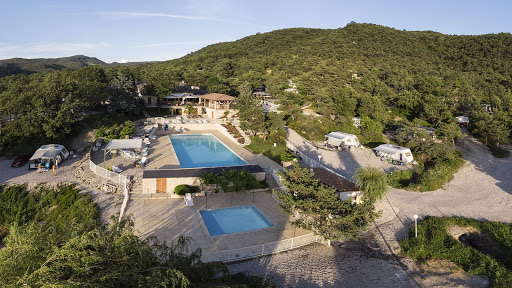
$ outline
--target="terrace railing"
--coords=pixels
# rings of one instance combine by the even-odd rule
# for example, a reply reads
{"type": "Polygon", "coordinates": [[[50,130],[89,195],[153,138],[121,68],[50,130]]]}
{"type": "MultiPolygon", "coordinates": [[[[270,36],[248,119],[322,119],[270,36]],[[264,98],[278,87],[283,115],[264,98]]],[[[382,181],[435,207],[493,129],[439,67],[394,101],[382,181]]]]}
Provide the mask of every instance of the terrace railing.
{"type": "Polygon", "coordinates": [[[289,250],[311,244],[312,243],[318,243],[325,244],[330,246],[330,241],[323,238],[323,237],[310,233],[310,234],[264,244],[241,248],[214,252],[204,252],[202,260],[206,262],[216,261],[227,262],[232,262],[241,260],[254,258],[266,255],[269,255],[289,250]]]}
{"type": "Polygon", "coordinates": [[[130,180],[129,176],[122,175],[106,169],[95,164],[89,157],[89,169],[97,175],[105,178],[112,181],[123,185],[124,187],[123,192],[124,198],[122,203],[120,212],[119,221],[121,221],[123,217],[125,211],[129,200],[129,191],[128,184],[130,180]]]}

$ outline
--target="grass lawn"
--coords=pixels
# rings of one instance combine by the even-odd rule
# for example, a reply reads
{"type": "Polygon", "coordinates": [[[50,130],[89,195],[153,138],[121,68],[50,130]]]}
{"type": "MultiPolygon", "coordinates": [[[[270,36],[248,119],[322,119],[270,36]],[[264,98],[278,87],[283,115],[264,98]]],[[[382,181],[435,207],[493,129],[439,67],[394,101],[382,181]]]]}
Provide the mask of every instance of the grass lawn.
{"type": "Polygon", "coordinates": [[[251,144],[244,147],[251,152],[257,154],[262,154],[266,156],[274,161],[279,164],[281,163],[281,154],[286,153],[286,144],[283,142],[285,141],[277,143],[276,147],[273,146],[274,142],[269,139],[267,141],[263,141],[263,139],[258,137],[251,137],[251,144]]]}

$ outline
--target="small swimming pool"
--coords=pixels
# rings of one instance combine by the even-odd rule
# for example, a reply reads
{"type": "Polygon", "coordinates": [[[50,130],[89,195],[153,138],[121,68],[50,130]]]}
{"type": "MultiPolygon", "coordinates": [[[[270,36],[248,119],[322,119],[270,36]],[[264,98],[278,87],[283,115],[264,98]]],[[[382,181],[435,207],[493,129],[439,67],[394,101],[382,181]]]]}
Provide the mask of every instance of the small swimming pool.
{"type": "Polygon", "coordinates": [[[200,213],[207,228],[211,236],[215,236],[220,235],[240,232],[271,227],[275,225],[269,220],[254,206],[243,206],[241,207],[236,207],[211,210],[201,210],[200,213]]]}
{"type": "Polygon", "coordinates": [[[169,136],[179,161],[181,168],[217,167],[247,165],[247,163],[227,147],[212,134],[190,134],[186,135],[171,135],[169,136]]]}

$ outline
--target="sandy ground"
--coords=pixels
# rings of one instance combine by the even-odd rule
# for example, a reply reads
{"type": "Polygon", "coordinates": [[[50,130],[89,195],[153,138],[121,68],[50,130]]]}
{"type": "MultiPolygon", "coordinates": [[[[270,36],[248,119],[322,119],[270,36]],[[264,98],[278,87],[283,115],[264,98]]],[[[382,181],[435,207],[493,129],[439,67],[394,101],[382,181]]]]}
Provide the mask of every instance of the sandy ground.
{"type": "MultiPolygon", "coordinates": [[[[421,193],[407,191],[391,188],[385,199],[376,206],[384,214],[369,230],[364,238],[380,248],[379,256],[372,257],[364,246],[347,243],[345,247],[329,249],[313,246],[242,263],[229,265],[232,272],[244,272],[268,277],[280,287],[298,286],[303,287],[487,287],[488,281],[484,278],[470,275],[456,268],[453,264],[440,261],[420,266],[400,254],[399,241],[405,238],[414,224],[412,215],[418,214],[421,218],[428,215],[437,216],[459,216],[478,219],[512,223],[512,177],[509,177],[512,166],[512,158],[500,159],[494,158],[485,146],[472,137],[468,136],[456,147],[462,151],[466,163],[443,188],[436,191],[421,193]]],[[[381,167],[388,172],[395,168],[404,169],[381,161],[368,149],[339,152],[328,151],[316,148],[289,129],[289,141],[311,156],[322,155],[322,163],[348,178],[352,177],[355,169],[368,165],[381,167]]]]}

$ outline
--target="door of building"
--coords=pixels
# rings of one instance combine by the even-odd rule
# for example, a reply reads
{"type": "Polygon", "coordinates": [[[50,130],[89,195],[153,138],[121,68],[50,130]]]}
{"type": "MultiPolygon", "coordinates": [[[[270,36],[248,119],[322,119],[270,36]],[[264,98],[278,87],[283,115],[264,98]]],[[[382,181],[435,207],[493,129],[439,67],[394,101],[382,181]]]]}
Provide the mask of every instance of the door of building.
{"type": "Polygon", "coordinates": [[[157,187],[156,192],[159,193],[166,193],[167,191],[166,178],[157,178],[157,187]]]}

